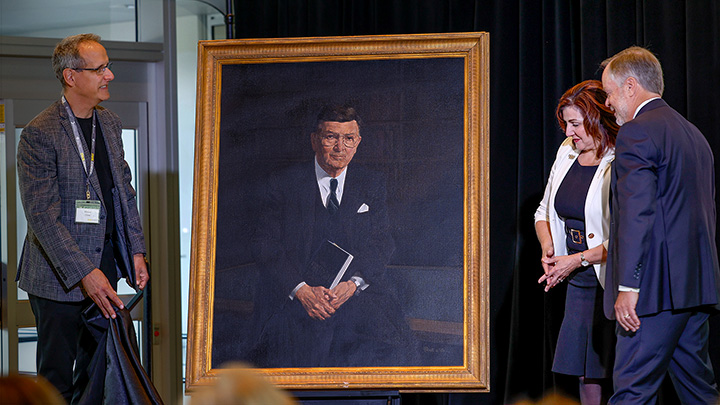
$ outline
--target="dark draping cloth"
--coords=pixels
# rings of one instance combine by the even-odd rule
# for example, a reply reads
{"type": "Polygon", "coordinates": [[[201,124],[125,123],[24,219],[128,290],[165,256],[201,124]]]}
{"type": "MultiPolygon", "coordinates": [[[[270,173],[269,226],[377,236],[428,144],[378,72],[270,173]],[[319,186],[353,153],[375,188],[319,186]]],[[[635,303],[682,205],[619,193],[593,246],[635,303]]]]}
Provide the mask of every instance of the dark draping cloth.
{"type": "Polygon", "coordinates": [[[92,405],[97,404],[163,404],[162,400],[149,377],[141,365],[135,330],[130,312],[142,292],[140,292],[125,309],[116,309],[117,318],[105,319],[95,304],[83,313],[84,320],[93,337],[97,340],[98,346],[88,368],[89,382],[78,404],[92,405]]]}

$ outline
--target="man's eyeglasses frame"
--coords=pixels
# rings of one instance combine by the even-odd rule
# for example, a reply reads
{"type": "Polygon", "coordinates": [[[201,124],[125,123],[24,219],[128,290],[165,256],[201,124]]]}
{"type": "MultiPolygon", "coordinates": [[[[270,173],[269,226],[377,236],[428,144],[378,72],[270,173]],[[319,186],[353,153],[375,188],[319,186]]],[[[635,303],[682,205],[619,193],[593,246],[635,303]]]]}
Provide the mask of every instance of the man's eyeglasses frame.
{"type": "Polygon", "coordinates": [[[341,135],[329,133],[330,134],[321,134],[319,135],[322,145],[326,147],[333,147],[336,145],[342,140],[342,144],[347,148],[351,149],[357,147],[360,141],[361,136],[357,135],[352,135],[349,137],[345,135],[341,135]]]}
{"type": "Polygon", "coordinates": [[[113,62],[108,62],[107,64],[99,66],[100,67],[94,68],[69,68],[76,71],[91,71],[98,75],[98,76],[102,75],[107,71],[105,70],[111,69],[113,62]]]}

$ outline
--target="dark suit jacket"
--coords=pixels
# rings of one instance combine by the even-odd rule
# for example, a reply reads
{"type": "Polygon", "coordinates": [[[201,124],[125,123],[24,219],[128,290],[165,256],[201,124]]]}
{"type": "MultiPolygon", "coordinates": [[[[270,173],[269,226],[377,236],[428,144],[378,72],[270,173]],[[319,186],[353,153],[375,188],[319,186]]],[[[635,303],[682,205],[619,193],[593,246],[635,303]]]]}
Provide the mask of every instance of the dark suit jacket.
{"type": "Polygon", "coordinates": [[[715,241],[716,227],[714,167],[713,155],[708,143],[700,131],[662,100],[658,99],[650,102],[642,108],[636,118],[623,125],[618,133],[611,186],[612,220],[604,304],[606,316],[614,320],[614,305],[620,285],[641,289],[636,310],[640,316],[667,310],[718,304],[720,292],[720,275],[715,241]]]}
{"type": "MultiPolygon", "coordinates": [[[[57,101],[37,116],[23,129],[18,148],[17,159],[20,193],[28,224],[28,229],[18,270],[19,287],[29,293],[44,298],[60,301],[82,301],[84,297],[79,285],[82,278],[100,265],[105,235],[105,205],[101,207],[100,224],[75,223],[75,200],[86,200],[86,176],[67,113],[61,102],[57,101]]],[[[123,272],[134,278],[133,254],[146,252],[137,208],[135,191],[130,184],[131,172],[124,158],[121,135],[122,127],[118,116],[102,107],[97,107],[98,121],[104,137],[114,184],[114,201],[118,249],[121,253],[118,263],[123,272]]],[[[98,178],[95,171],[90,178],[91,199],[103,201],[98,178]]],[[[88,147],[82,139],[85,156],[89,156],[88,147]]]]}
{"type": "MultiPolygon", "coordinates": [[[[315,174],[314,162],[294,166],[271,176],[267,184],[267,193],[253,241],[253,254],[260,268],[270,280],[270,286],[280,300],[285,299],[300,282],[308,281],[306,271],[313,254],[323,239],[319,230],[315,229],[317,208],[321,202],[315,174]]],[[[336,216],[342,224],[342,231],[333,241],[355,256],[347,272],[347,276],[360,275],[369,284],[368,291],[386,289],[385,267],[394,250],[394,243],[389,230],[389,222],[386,204],[386,189],[379,176],[357,165],[349,164],[341,204],[336,216]],[[369,209],[365,212],[358,212],[364,203],[369,209]]]]}
{"type": "Polygon", "coordinates": [[[420,350],[397,297],[397,287],[386,275],[386,266],[394,250],[386,204],[386,188],[381,176],[352,163],[348,166],[340,209],[331,217],[321,202],[313,162],[294,166],[271,176],[266,185],[267,195],[263,202],[253,245],[255,259],[261,273],[260,286],[255,299],[257,340],[245,359],[260,367],[359,367],[418,365],[420,350]],[[355,256],[346,273],[346,279],[353,275],[361,276],[369,285],[365,290],[350,298],[328,319],[321,321],[310,318],[298,300],[291,301],[288,296],[297,285],[304,281],[312,286],[320,285],[309,265],[317,249],[329,234],[334,242],[355,256]]]}

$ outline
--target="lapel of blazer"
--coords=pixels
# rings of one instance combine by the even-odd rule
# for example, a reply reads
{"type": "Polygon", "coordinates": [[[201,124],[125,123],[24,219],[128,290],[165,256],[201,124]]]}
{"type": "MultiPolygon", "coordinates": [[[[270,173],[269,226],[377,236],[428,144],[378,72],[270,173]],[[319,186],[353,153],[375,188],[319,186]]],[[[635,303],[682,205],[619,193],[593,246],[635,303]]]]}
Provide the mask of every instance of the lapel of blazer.
{"type": "Polygon", "coordinates": [[[350,217],[356,214],[360,204],[360,187],[363,182],[358,180],[359,172],[359,168],[356,166],[352,168],[348,167],[345,180],[341,208],[337,213],[342,213],[343,216],[350,217]]]}
{"type": "Polygon", "coordinates": [[[579,155],[572,146],[572,138],[566,138],[561,147],[564,151],[559,163],[557,166],[553,181],[548,207],[553,209],[556,195],[560,185],[579,155]]]}
{"type": "MultiPolygon", "coordinates": [[[[70,139],[70,143],[76,151],[78,160],[79,160],[81,166],[83,165],[81,156],[81,152],[78,148],[71,122],[66,110],[62,103],[59,100],[57,103],[61,124],[66,134],[70,139]]],[[[95,189],[96,195],[101,196],[102,194],[97,175],[94,169],[90,179],[91,188],[95,189]]],[[[90,158],[89,145],[86,144],[84,137],[81,132],[79,132],[81,142],[83,149],[82,153],[84,153],[86,162],[89,166],[90,162],[90,158]]],[[[98,197],[102,204],[103,198],[98,197]]],[[[83,169],[86,177],[87,171],[83,169]]],[[[81,131],[79,127],[78,131],[81,131]]]]}
{"type": "MultiPolygon", "coordinates": [[[[103,206],[105,206],[104,200],[102,197],[102,191],[99,183],[99,179],[97,175],[97,161],[91,177],[90,178],[90,182],[103,206]]],[[[99,112],[98,115],[98,120],[97,125],[104,130],[105,126],[101,125],[101,120],[99,112]]],[[[103,136],[105,139],[105,144],[107,144],[106,136],[103,131],[103,136]]],[[[96,158],[97,156],[97,142],[96,144],[96,158]]],[[[89,148],[90,145],[85,145],[86,148],[89,148]]]]}
{"type": "Polygon", "coordinates": [[[603,186],[604,183],[603,180],[605,176],[611,169],[611,164],[614,159],[614,151],[609,151],[601,160],[599,164],[590,186],[587,197],[586,196],[586,201],[594,201],[597,197],[597,193],[603,193],[605,190],[603,186]]]}
{"type": "Polygon", "coordinates": [[[123,181],[123,174],[117,172],[118,168],[113,164],[115,155],[122,156],[122,151],[117,150],[115,141],[117,136],[121,136],[116,133],[122,129],[117,127],[117,125],[110,120],[110,117],[103,108],[97,106],[96,110],[98,115],[98,124],[102,131],[104,142],[105,143],[114,186],[119,193],[122,188],[121,185],[123,181]]]}

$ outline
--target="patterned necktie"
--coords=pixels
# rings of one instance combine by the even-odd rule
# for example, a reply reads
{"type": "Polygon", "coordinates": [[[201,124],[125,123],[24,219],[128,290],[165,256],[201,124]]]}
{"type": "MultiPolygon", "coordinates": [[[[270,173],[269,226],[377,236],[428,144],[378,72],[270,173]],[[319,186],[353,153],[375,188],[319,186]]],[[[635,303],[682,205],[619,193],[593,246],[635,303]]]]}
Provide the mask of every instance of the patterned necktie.
{"type": "Polygon", "coordinates": [[[330,214],[335,214],[339,208],[339,203],[337,198],[336,191],[338,183],[337,179],[333,178],[330,181],[330,194],[328,198],[327,204],[327,208],[330,214]]]}

